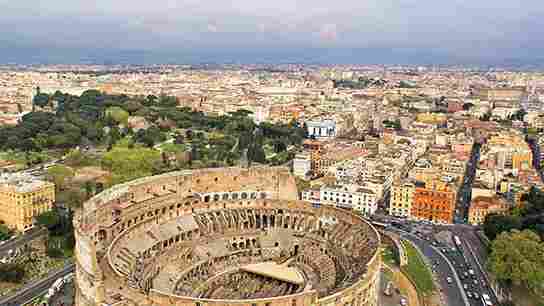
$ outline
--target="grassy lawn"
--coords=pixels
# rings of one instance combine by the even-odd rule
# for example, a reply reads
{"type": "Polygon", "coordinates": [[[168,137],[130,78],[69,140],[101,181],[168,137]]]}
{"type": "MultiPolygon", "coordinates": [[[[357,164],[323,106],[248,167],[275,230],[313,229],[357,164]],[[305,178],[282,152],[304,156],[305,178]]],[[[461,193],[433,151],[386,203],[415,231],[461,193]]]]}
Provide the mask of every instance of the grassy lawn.
{"type": "Polygon", "coordinates": [[[425,264],[423,259],[415,248],[412,244],[408,242],[403,240],[402,243],[405,249],[408,260],[408,264],[402,268],[403,270],[408,276],[415,284],[418,290],[425,296],[431,295],[435,289],[431,273],[429,269],[425,264]]]}
{"type": "Polygon", "coordinates": [[[399,265],[399,261],[396,253],[394,249],[393,251],[392,246],[386,245],[382,248],[382,261],[386,264],[392,267],[395,267],[399,265]]]}
{"type": "Polygon", "coordinates": [[[159,147],[162,151],[170,153],[174,153],[186,151],[189,148],[184,144],[165,143],[164,143],[159,146],[159,147]]]}

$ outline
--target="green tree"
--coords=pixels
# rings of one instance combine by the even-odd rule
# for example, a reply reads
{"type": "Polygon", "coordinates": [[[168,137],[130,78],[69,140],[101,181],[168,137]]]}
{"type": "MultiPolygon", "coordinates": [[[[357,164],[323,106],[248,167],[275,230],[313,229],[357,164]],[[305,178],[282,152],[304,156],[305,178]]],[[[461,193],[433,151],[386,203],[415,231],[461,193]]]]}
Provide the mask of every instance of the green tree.
{"type": "Polygon", "coordinates": [[[47,169],[47,177],[52,181],[53,181],[58,191],[63,190],[71,179],[74,177],[74,171],[69,167],[62,165],[55,165],[47,169]]]}
{"type": "Polygon", "coordinates": [[[128,102],[127,103],[125,107],[125,108],[130,114],[134,114],[135,113],[139,110],[143,108],[143,105],[137,101],[132,100],[128,102]]]}
{"type": "Polygon", "coordinates": [[[491,243],[491,252],[488,263],[490,270],[498,279],[512,282],[516,284],[522,284],[531,289],[537,292],[541,292],[544,288],[544,244],[536,233],[529,230],[519,231],[514,229],[510,232],[503,232],[491,243]]]}
{"type": "Polygon", "coordinates": [[[158,100],[158,98],[154,95],[148,95],[145,100],[144,100],[142,104],[145,106],[152,106],[156,104],[158,100]]]}
{"type": "Polygon", "coordinates": [[[87,198],[88,198],[92,197],[96,188],[95,183],[90,181],[86,181],[84,185],[85,191],[87,198]]]}
{"type": "Polygon", "coordinates": [[[91,160],[90,162],[85,155],[81,152],[81,150],[76,149],[72,149],[65,155],[65,159],[64,163],[69,166],[72,167],[78,167],[87,166],[91,164],[91,160]]]}
{"type": "Polygon", "coordinates": [[[25,270],[23,265],[18,263],[6,263],[8,264],[4,264],[0,265],[0,281],[4,282],[17,283],[21,283],[25,275],[25,270]]]}
{"type": "Polygon", "coordinates": [[[61,223],[61,217],[57,211],[56,210],[52,210],[43,213],[37,216],[36,217],[36,222],[41,225],[51,230],[60,225],[61,223]]]}
{"type": "Polygon", "coordinates": [[[161,132],[159,128],[155,126],[153,126],[145,130],[140,130],[135,134],[134,139],[138,142],[145,144],[148,147],[152,147],[156,144],[166,139],[165,135],[161,132]]]}
{"type": "Polygon", "coordinates": [[[486,217],[483,226],[484,232],[488,238],[492,240],[500,234],[500,233],[512,230],[513,229],[521,229],[522,224],[520,218],[516,216],[491,214],[486,217]]]}
{"type": "Polygon", "coordinates": [[[112,172],[113,179],[113,183],[120,183],[132,180],[141,177],[152,175],[160,169],[161,161],[161,154],[156,150],[145,148],[135,148],[131,149],[122,147],[114,147],[113,149],[105,154],[102,161],[103,166],[112,172]]]}
{"type": "Polygon", "coordinates": [[[66,191],[66,199],[67,203],[65,203],[68,208],[69,208],[70,212],[70,214],[72,210],[81,208],[86,198],[86,196],[84,192],[80,189],[76,187],[73,187],[66,191]]]}
{"type": "Polygon", "coordinates": [[[120,107],[116,106],[115,106],[107,108],[105,113],[107,117],[111,118],[115,123],[127,125],[128,121],[129,113],[120,107]]]}
{"type": "Polygon", "coordinates": [[[33,104],[42,108],[48,105],[49,103],[49,95],[45,93],[39,93],[35,95],[33,99],[33,104]]]}
{"type": "Polygon", "coordinates": [[[0,241],[9,239],[12,235],[13,234],[11,230],[6,226],[2,224],[0,224],[0,241]]]}

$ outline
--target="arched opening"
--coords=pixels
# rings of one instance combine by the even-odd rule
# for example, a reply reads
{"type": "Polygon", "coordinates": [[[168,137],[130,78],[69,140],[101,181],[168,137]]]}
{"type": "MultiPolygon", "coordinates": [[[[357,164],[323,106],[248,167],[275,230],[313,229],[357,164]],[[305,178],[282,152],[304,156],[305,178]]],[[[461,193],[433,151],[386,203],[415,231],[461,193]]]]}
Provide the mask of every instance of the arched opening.
{"type": "Polygon", "coordinates": [[[106,230],[102,230],[104,229],[100,230],[99,229],[98,236],[98,240],[103,240],[107,239],[107,234],[106,230]]]}

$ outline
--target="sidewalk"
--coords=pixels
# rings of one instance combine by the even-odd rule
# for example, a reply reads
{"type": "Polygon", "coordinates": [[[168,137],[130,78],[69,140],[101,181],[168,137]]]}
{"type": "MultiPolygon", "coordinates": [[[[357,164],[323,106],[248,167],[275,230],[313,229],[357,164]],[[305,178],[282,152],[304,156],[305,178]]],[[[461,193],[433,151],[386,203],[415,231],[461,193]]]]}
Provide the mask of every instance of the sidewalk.
{"type": "MultiPolygon", "coordinates": [[[[408,305],[413,306],[423,306],[419,299],[418,294],[416,289],[407,277],[399,270],[397,268],[388,266],[384,264],[382,269],[390,271],[393,277],[393,281],[394,285],[400,289],[401,293],[405,295],[408,300],[408,305]]],[[[380,288],[380,296],[382,296],[384,288],[380,288]]]]}

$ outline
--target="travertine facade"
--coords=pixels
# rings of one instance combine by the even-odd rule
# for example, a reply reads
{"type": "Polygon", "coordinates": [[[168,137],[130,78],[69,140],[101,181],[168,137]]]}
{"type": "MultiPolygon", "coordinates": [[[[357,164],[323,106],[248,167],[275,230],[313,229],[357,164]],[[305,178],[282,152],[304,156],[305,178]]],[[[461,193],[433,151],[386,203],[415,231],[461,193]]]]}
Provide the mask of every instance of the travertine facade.
{"type": "Polygon", "coordinates": [[[147,178],[116,186],[98,195],[86,203],[76,222],[76,306],[119,305],[174,305],[178,306],[213,305],[299,306],[314,305],[377,305],[377,286],[380,267],[379,236],[373,227],[357,216],[345,211],[331,207],[314,208],[310,204],[296,200],[297,191],[294,179],[285,168],[226,168],[177,172],[147,178]]]}

